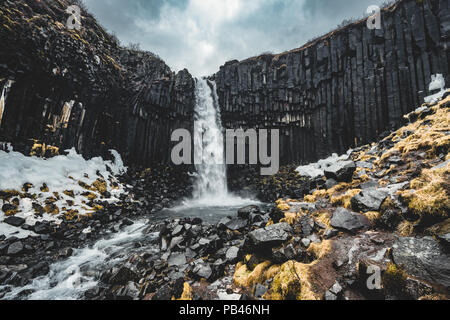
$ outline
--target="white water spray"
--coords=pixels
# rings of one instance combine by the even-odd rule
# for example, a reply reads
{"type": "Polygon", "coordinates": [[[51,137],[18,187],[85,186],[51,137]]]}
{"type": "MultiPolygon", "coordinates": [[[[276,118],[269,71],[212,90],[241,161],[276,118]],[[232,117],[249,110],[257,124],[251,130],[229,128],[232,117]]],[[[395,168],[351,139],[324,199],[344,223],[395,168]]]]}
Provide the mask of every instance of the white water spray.
{"type": "Polygon", "coordinates": [[[196,103],[194,123],[195,131],[194,135],[195,145],[194,154],[196,161],[197,176],[194,186],[194,199],[209,198],[220,198],[228,195],[226,172],[224,149],[224,139],[223,130],[220,119],[220,113],[216,105],[218,100],[217,97],[215,83],[201,78],[197,83],[195,92],[196,96],[196,103]]]}
{"type": "Polygon", "coordinates": [[[237,207],[255,203],[255,201],[240,198],[228,193],[225,154],[224,131],[221,122],[221,117],[218,105],[218,99],[215,82],[204,79],[199,79],[196,83],[196,101],[194,123],[194,154],[197,172],[195,178],[193,196],[191,200],[186,201],[182,207],[174,210],[180,209],[204,207],[237,207]]]}

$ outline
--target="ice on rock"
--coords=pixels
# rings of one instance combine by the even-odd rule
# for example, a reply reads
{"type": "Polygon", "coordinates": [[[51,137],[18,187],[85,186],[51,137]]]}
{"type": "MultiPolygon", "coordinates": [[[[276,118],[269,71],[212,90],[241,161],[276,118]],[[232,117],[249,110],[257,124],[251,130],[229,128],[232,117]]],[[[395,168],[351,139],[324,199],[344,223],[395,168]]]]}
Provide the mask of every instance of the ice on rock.
{"type": "Polygon", "coordinates": [[[352,150],[348,150],[347,154],[339,156],[337,154],[333,154],[330,158],[320,160],[316,163],[312,163],[307,165],[298,167],[296,170],[301,176],[310,177],[311,179],[315,179],[321,177],[325,175],[324,171],[335,163],[343,161],[348,161],[352,150]]]}

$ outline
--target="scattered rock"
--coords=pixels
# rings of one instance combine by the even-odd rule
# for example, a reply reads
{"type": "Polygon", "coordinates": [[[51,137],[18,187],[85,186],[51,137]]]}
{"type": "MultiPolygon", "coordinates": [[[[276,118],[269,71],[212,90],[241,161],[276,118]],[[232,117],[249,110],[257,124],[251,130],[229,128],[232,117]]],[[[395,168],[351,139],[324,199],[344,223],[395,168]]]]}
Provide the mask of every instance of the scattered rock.
{"type": "Polygon", "coordinates": [[[279,246],[290,239],[292,235],[293,231],[292,227],[286,223],[278,223],[265,228],[256,230],[249,233],[246,242],[250,247],[254,247],[259,249],[268,248],[273,248],[279,246]]]}
{"type": "Polygon", "coordinates": [[[352,209],[357,212],[379,211],[384,201],[389,195],[385,192],[374,189],[362,190],[358,195],[357,195],[351,199],[352,209]]]}
{"type": "Polygon", "coordinates": [[[335,211],[331,220],[331,224],[334,228],[341,229],[346,231],[353,232],[357,231],[370,225],[369,221],[366,217],[362,215],[348,210],[344,208],[337,208],[335,211]]]}
{"type": "Polygon", "coordinates": [[[20,241],[18,241],[13,243],[8,246],[7,254],[11,256],[14,256],[19,254],[23,252],[24,251],[24,247],[22,242],[20,241]]]}
{"type": "Polygon", "coordinates": [[[260,213],[260,209],[258,206],[254,205],[250,205],[250,206],[245,207],[238,210],[238,217],[245,220],[249,219],[250,215],[252,214],[256,214],[260,213]]]}
{"type": "Polygon", "coordinates": [[[431,237],[425,237],[423,238],[398,238],[394,245],[392,252],[394,261],[397,265],[401,265],[409,275],[417,277],[426,281],[440,285],[446,288],[450,288],[450,255],[444,252],[438,242],[431,237]]]}
{"type": "Polygon", "coordinates": [[[339,182],[349,182],[352,178],[353,174],[356,170],[356,166],[355,162],[351,161],[338,161],[331,166],[324,170],[325,175],[327,179],[333,179],[339,182]]]}
{"type": "Polygon", "coordinates": [[[7,217],[4,221],[6,223],[13,226],[18,227],[23,226],[21,225],[25,224],[25,219],[23,218],[18,217],[14,216],[9,216],[11,217],[7,217]]]}

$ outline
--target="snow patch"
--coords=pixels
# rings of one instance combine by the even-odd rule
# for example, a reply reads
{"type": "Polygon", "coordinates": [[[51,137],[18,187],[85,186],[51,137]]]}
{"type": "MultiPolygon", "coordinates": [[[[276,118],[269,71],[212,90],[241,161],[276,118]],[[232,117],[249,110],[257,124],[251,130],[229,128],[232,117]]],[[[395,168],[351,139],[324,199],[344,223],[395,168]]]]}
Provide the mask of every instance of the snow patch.
{"type": "Polygon", "coordinates": [[[439,90],[439,92],[434,94],[427,97],[425,97],[425,103],[433,104],[439,102],[437,101],[441,100],[444,95],[448,90],[449,89],[445,89],[445,80],[442,74],[437,74],[432,76],[431,82],[429,86],[429,92],[439,90]]]}
{"type": "Polygon", "coordinates": [[[301,176],[309,177],[315,179],[321,177],[325,175],[324,171],[330,167],[338,162],[344,161],[348,161],[353,150],[348,150],[347,154],[339,156],[337,154],[333,154],[330,158],[320,160],[316,163],[312,163],[307,165],[298,167],[296,170],[301,176]]]}
{"type": "MultiPolygon", "coordinates": [[[[88,192],[96,196],[99,200],[111,203],[118,202],[121,194],[125,192],[125,188],[117,181],[117,176],[125,173],[127,169],[124,165],[119,153],[113,150],[109,150],[114,157],[113,161],[106,161],[99,157],[86,160],[73,149],[69,150],[67,156],[59,156],[49,159],[27,156],[13,151],[12,147],[8,145],[9,152],[0,151],[0,191],[13,190],[25,195],[23,188],[24,184],[33,184],[26,193],[36,198],[26,196],[22,198],[18,196],[10,199],[17,198],[20,202],[16,216],[26,219],[26,224],[32,226],[39,221],[53,221],[58,224],[62,221],[61,214],[70,210],[77,211],[79,215],[85,215],[94,212],[95,208],[88,205],[89,199],[81,194],[88,192]],[[45,207],[47,199],[52,199],[53,203],[59,210],[59,214],[44,213],[37,216],[33,204],[45,207]],[[82,186],[90,186],[99,179],[106,183],[106,189],[110,194],[107,199],[97,190],[88,190],[82,186]],[[40,189],[45,184],[47,188],[40,189]]],[[[0,233],[9,236],[13,235],[23,239],[33,232],[10,226],[3,222],[6,217],[1,208],[7,202],[0,199],[0,233]]]]}

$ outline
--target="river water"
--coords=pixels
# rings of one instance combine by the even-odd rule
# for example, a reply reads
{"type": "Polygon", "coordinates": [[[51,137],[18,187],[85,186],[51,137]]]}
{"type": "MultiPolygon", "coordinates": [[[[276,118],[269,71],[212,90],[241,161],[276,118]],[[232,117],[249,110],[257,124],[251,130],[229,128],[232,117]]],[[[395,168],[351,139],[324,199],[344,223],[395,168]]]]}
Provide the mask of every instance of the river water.
{"type": "Polygon", "coordinates": [[[157,233],[148,234],[144,232],[148,224],[164,220],[188,217],[197,217],[209,223],[216,223],[226,216],[235,216],[238,209],[244,206],[259,203],[251,199],[244,199],[233,195],[228,192],[225,159],[224,133],[222,128],[215,83],[205,79],[199,79],[196,84],[195,135],[195,146],[194,151],[197,162],[193,196],[189,199],[185,199],[179,207],[164,210],[156,215],[148,218],[136,221],[133,225],[116,234],[112,234],[90,246],[75,250],[70,258],[55,263],[50,266],[50,272],[45,276],[39,277],[25,287],[0,288],[0,292],[6,289],[10,290],[2,299],[60,300],[83,299],[85,291],[97,287],[99,282],[98,275],[116,265],[127,260],[131,252],[136,250],[135,244],[139,242],[147,245],[139,250],[147,252],[157,252],[158,248],[153,241],[159,237],[157,233]]]}

